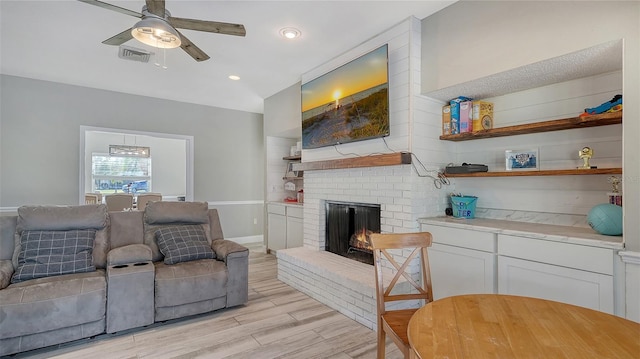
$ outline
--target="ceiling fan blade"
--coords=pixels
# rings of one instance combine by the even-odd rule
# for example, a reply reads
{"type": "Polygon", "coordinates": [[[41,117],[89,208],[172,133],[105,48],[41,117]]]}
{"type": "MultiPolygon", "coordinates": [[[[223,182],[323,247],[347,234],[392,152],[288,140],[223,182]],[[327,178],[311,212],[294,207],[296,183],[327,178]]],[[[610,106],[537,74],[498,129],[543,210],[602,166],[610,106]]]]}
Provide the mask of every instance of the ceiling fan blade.
{"type": "Polygon", "coordinates": [[[194,44],[187,38],[181,33],[178,31],[181,38],[181,48],[197,61],[199,62],[208,60],[210,57],[194,44]]]}
{"type": "Polygon", "coordinates": [[[165,14],[165,1],[163,0],[146,0],[147,10],[151,13],[156,15],[162,18],[164,18],[165,14]]]}
{"type": "Polygon", "coordinates": [[[216,33],[239,36],[245,36],[246,32],[244,26],[241,24],[236,24],[219,22],[199,20],[173,17],[169,17],[168,20],[171,25],[176,28],[186,29],[200,31],[216,33]]]}
{"type": "Polygon", "coordinates": [[[138,18],[142,18],[143,15],[141,13],[124,8],[107,3],[101,1],[93,0],[78,0],[78,1],[89,4],[93,5],[106,9],[118,12],[127,15],[133,16],[138,18]]]}
{"type": "Polygon", "coordinates": [[[103,44],[112,45],[118,46],[132,39],[133,39],[133,37],[131,33],[132,29],[133,28],[130,28],[102,42],[103,44]]]}

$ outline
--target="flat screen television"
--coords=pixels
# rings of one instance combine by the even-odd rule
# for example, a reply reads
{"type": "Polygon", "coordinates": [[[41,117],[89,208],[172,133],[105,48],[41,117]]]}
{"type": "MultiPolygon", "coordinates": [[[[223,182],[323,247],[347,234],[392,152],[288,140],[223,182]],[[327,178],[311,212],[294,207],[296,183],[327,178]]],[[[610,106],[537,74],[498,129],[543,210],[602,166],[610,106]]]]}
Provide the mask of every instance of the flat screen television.
{"type": "Polygon", "coordinates": [[[389,132],[388,60],[388,45],[384,45],[302,85],[301,90],[302,118],[302,149],[309,149],[388,136],[389,132]]]}

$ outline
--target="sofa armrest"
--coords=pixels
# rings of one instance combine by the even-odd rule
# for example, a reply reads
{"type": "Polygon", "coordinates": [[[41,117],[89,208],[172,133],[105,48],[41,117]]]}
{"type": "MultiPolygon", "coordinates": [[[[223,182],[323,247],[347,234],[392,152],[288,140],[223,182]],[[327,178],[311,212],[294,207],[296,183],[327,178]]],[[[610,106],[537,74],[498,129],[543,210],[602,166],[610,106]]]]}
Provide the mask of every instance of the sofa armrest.
{"type": "Polygon", "coordinates": [[[230,258],[243,257],[248,257],[249,252],[247,248],[235,242],[229,240],[221,239],[216,240],[212,241],[211,248],[216,253],[216,257],[220,260],[227,262],[230,258]]]}
{"type": "Polygon", "coordinates": [[[147,245],[141,244],[132,244],[113,249],[109,251],[107,258],[107,265],[114,265],[134,263],[151,261],[152,255],[151,249],[147,245]]]}
{"type": "Polygon", "coordinates": [[[224,261],[227,267],[228,274],[227,289],[227,302],[226,307],[231,307],[248,303],[248,265],[249,249],[232,241],[221,239],[213,240],[211,246],[216,254],[218,260],[224,261]]]}
{"type": "Polygon", "coordinates": [[[11,278],[14,272],[14,270],[12,260],[8,259],[9,260],[0,260],[0,289],[3,289],[7,287],[10,283],[11,278]]]}

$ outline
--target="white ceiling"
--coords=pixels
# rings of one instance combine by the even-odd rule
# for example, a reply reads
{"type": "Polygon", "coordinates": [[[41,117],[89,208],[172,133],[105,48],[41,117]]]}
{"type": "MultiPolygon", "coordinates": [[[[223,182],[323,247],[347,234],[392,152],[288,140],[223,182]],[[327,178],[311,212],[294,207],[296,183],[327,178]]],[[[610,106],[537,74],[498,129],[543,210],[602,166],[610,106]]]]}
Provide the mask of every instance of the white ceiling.
{"type": "MultiPolygon", "coordinates": [[[[166,70],[153,64],[164,61],[164,50],[152,48],[131,39],[126,45],[156,52],[148,64],[118,58],[118,47],[100,44],[106,39],[135,25],[137,18],[76,1],[14,1],[0,0],[0,73],[5,74],[218,107],[262,113],[264,99],[298,82],[302,74],[339,55],[411,16],[422,19],[456,1],[265,1],[204,1],[166,0],[166,6],[172,16],[243,24],[247,32],[246,37],[223,35],[187,30],[180,31],[212,58],[199,64],[180,49],[166,50],[166,70]],[[290,26],[301,29],[302,37],[294,40],[286,40],[278,35],[279,29],[290,26]],[[228,80],[228,75],[240,75],[241,81],[228,80]]],[[[139,12],[144,4],[144,0],[128,1],[104,0],[109,3],[139,12]]]]}

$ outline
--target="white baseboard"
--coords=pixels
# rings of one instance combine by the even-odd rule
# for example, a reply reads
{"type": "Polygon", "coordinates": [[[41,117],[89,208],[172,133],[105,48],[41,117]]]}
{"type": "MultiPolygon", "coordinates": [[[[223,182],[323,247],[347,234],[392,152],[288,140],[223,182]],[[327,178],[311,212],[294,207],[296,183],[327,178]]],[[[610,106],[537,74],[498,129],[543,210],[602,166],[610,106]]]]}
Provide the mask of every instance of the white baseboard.
{"type": "Polygon", "coordinates": [[[264,243],[264,236],[262,235],[256,235],[254,236],[234,237],[230,238],[226,238],[224,239],[230,240],[239,244],[258,243],[264,243]]]}
{"type": "Polygon", "coordinates": [[[0,207],[0,214],[17,215],[17,213],[18,207],[0,207]]]}

